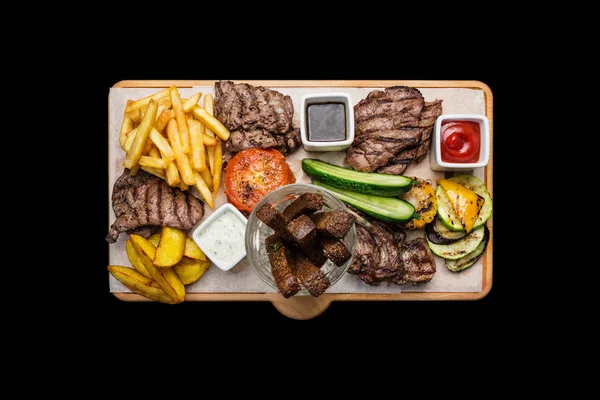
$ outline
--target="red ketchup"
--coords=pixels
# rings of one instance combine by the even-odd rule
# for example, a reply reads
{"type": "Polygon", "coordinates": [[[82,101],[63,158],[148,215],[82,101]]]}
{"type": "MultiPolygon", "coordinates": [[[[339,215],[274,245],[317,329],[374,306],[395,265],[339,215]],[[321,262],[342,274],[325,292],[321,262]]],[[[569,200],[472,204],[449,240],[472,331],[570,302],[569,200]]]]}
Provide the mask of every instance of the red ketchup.
{"type": "Polygon", "coordinates": [[[442,123],[441,146],[441,153],[442,161],[446,162],[463,163],[473,163],[479,161],[480,149],[480,127],[478,122],[468,121],[447,121],[442,123]]]}

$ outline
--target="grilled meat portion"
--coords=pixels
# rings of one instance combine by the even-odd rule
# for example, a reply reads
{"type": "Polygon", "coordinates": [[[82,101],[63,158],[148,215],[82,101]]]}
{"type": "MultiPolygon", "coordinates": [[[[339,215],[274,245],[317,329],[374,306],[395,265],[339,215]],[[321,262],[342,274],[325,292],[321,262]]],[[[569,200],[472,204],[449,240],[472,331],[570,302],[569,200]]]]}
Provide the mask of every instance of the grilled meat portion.
{"type": "Polygon", "coordinates": [[[355,170],[363,172],[372,172],[379,168],[384,166],[404,149],[414,147],[418,144],[421,134],[419,128],[415,127],[384,131],[376,131],[363,134],[359,139],[356,139],[348,149],[346,157],[346,162],[352,166],[355,170]]]}
{"type": "Polygon", "coordinates": [[[292,125],[293,113],[293,104],[290,97],[279,92],[260,86],[256,87],[246,83],[236,84],[230,81],[220,81],[215,84],[215,100],[214,107],[215,117],[231,131],[231,137],[227,144],[228,151],[232,154],[251,147],[266,148],[276,148],[285,155],[297,148],[300,144],[299,129],[294,129],[292,125]]]}
{"type": "Polygon", "coordinates": [[[436,119],[442,112],[442,101],[424,102],[422,95],[417,89],[400,86],[388,88],[384,91],[374,90],[354,107],[355,119],[355,142],[349,147],[346,160],[356,171],[371,172],[375,171],[388,174],[402,174],[413,160],[421,161],[425,156],[429,148],[432,129],[436,119]],[[408,132],[413,133],[408,137],[408,132]]]}
{"type": "Polygon", "coordinates": [[[436,271],[436,267],[435,260],[424,238],[417,238],[402,244],[401,255],[405,271],[404,280],[408,283],[417,284],[429,282],[433,277],[436,271]]]}
{"type": "Polygon", "coordinates": [[[110,243],[115,243],[120,233],[148,226],[168,226],[188,230],[201,220],[204,214],[204,203],[188,192],[183,192],[179,188],[171,187],[163,180],[142,170],[138,171],[134,176],[129,175],[129,170],[125,169],[124,173],[115,182],[112,195],[112,205],[117,219],[111,226],[106,240],[110,243]]]}
{"type": "Polygon", "coordinates": [[[287,299],[297,293],[301,289],[298,280],[293,273],[293,267],[294,257],[292,252],[287,248],[279,235],[275,234],[268,237],[265,241],[265,245],[271,268],[272,275],[280,293],[287,299]]]}
{"type": "Polygon", "coordinates": [[[431,134],[436,120],[442,113],[442,100],[437,100],[432,102],[426,102],[419,121],[419,127],[422,134],[415,159],[419,163],[425,156],[429,148],[431,140],[431,134]]]}
{"type": "Polygon", "coordinates": [[[354,211],[363,218],[365,226],[361,225],[361,220],[357,221],[356,228],[357,235],[354,258],[348,270],[349,273],[357,275],[366,283],[372,285],[378,285],[383,281],[389,281],[398,285],[409,284],[419,284],[429,282],[433,277],[436,271],[435,260],[423,237],[406,242],[406,233],[393,224],[389,224],[378,221],[366,216],[358,211],[354,211]]]}

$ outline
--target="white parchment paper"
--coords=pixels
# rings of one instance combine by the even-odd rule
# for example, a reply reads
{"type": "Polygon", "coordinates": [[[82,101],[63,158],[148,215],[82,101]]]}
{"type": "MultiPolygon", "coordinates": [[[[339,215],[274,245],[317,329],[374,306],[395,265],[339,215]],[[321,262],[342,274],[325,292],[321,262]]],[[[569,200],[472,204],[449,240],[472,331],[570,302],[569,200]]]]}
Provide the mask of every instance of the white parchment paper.
{"type": "MultiPolygon", "coordinates": [[[[383,283],[379,286],[371,286],[364,283],[355,275],[347,274],[326,291],[330,293],[398,293],[402,291],[411,292],[480,292],[482,285],[482,260],[461,273],[453,273],[445,267],[443,259],[435,256],[437,272],[429,283],[418,286],[405,285],[401,286],[383,283]]],[[[126,102],[130,99],[138,99],[157,92],[157,88],[111,88],[109,98],[109,202],[110,224],[115,220],[111,199],[113,185],[123,171],[122,164],[126,156],[118,142],[119,131],[126,102]]],[[[216,292],[272,292],[273,290],[259,278],[245,257],[241,262],[229,271],[225,272],[213,265],[209,269],[197,282],[187,286],[187,293],[216,292]]],[[[444,114],[464,113],[485,115],[484,91],[461,88],[419,88],[427,102],[441,98],[444,114]]],[[[294,107],[294,126],[299,127],[299,114],[300,100],[304,94],[324,92],[343,92],[349,94],[354,105],[364,98],[370,91],[384,88],[341,88],[331,87],[309,88],[286,88],[270,87],[292,97],[294,107]]],[[[308,157],[318,158],[341,166],[346,152],[330,152],[308,153],[301,148],[286,158],[298,183],[310,183],[310,179],[301,169],[301,159],[308,157]]],[[[443,172],[434,172],[429,168],[429,155],[419,164],[411,163],[404,174],[434,181],[444,176],[443,172]]],[[[131,266],[126,255],[125,248],[126,234],[121,234],[117,242],[109,247],[109,261],[111,265],[131,266]]],[[[188,97],[197,92],[214,94],[214,86],[200,86],[199,87],[179,89],[182,97],[188,97]]],[[[118,281],[110,275],[110,292],[130,292],[118,281]]],[[[222,185],[215,203],[215,209],[227,201],[222,185]]],[[[425,235],[423,229],[414,231],[407,231],[407,239],[425,235]]],[[[484,168],[474,169],[474,174],[483,180],[484,168]]],[[[213,210],[205,205],[205,219],[213,210]]],[[[190,236],[195,227],[189,231],[190,236]]]]}

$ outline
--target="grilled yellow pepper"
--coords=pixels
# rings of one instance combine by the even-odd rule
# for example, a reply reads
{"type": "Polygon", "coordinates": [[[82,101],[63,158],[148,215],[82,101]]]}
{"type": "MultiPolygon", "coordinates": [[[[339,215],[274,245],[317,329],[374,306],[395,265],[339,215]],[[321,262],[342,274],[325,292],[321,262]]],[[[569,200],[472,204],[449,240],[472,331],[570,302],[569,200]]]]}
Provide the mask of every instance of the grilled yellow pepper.
{"type": "Polygon", "coordinates": [[[485,201],[485,199],[469,189],[448,179],[437,179],[437,184],[443,188],[454,210],[466,232],[470,232],[472,229],[476,221],[480,211],[485,201]]]}

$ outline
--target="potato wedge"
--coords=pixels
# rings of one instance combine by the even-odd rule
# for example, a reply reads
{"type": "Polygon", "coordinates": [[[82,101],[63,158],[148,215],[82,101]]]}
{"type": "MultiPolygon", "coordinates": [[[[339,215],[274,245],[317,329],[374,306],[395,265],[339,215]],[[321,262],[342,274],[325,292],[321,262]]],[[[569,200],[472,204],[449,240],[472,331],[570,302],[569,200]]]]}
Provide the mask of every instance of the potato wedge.
{"type": "Polygon", "coordinates": [[[129,260],[133,267],[140,273],[148,278],[151,278],[151,276],[145,267],[142,261],[139,257],[132,244],[130,238],[126,242],[126,253],[129,260]]]}
{"type": "Polygon", "coordinates": [[[180,261],[184,253],[186,238],[187,236],[185,231],[177,228],[169,227],[166,226],[162,228],[159,244],[156,249],[155,256],[153,260],[154,265],[158,267],[172,267],[180,261]]]}
{"type": "Polygon", "coordinates": [[[122,266],[111,265],[107,267],[110,273],[126,287],[136,293],[153,300],[169,304],[176,304],[177,302],[167,295],[163,289],[154,281],[147,277],[141,274],[136,270],[122,266]]]}
{"type": "Polygon", "coordinates": [[[176,302],[182,302],[185,298],[185,288],[175,272],[172,268],[162,268],[156,267],[152,261],[154,258],[156,250],[152,243],[141,236],[132,234],[130,238],[135,249],[147,270],[155,281],[156,281],[168,296],[176,302]]]}
{"type": "Polygon", "coordinates": [[[201,107],[196,105],[192,111],[195,117],[207,127],[224,141],[228,140],[230,136],[230,132],[219,120],[208,113],[205,109],[201,107]]]}
{"type": "Polygon", "coordinates": [[[204,261],[208,261],[208,260],[206,256],[193,239],[187,236],[184,251],[184,256],[190,258],[204,261]]]}
{"type": "Polygon", "coordinates": [[[205,261],[189,258],[184,256],[177,265],[174,266],[173,269],[178,276],[181,281],[184,285],[190,284],[196,281],[207,271],[211,264],[209,261],[205,261]]]}
{"type": "Polygon", "coordinates": [[[151,242],[155,247],[157,247],[160,241],[160,239],[161,233],[155,233],[153,234],[146,239],[151,242]]]}
{"type": "Polygon", "coordinates": [[[144,117],[137,128],[137,132],[135,138],[131,147],[127,153],[126,158],[122,166],[126,168],[131,168],[138,163],[140,157],[141,157],[155,120],[158,105],[155,100],[150,100],[147,111],[144,117]]]}

